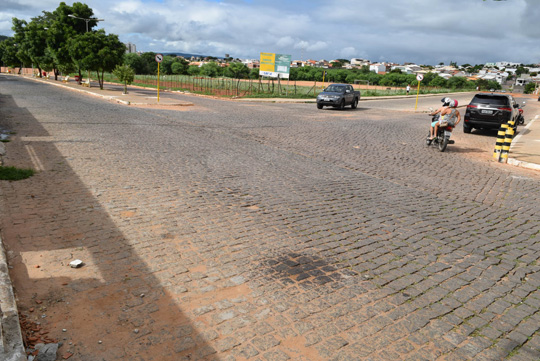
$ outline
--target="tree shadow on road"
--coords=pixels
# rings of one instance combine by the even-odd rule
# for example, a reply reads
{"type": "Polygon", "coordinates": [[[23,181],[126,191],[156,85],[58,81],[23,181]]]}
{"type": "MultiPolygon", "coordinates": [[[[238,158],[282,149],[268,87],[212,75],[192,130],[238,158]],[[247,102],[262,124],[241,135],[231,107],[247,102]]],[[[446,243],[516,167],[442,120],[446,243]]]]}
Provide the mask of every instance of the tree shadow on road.
{"type": "Polygon", "coordinates": [[[126,209],[120,204],[115,204],[114,189],[109,195],[97,194],[82,181],[58,148],[62,140],[53,138],[28,109],[19,106],[10,96],[0,95],[0,124],[18,133],[9,144],[8,153],[4,160],[10,165],[42,169],[30,179],[17,182],[0,181],[4,213],[2,217],[2,232],[12,267],[11,274],[19,301],[19,311],[34,321],[40,322],[51,338],[63,341],[59,354],[73,353],[78,360],[163,360],[214,359],[216,351],[205,341],[211,336],[199,333],[181,307],[181,300],[191,281],[189,270],[183,265],[186,255],[169,245],[170,236],[164,228],[138,234],[125,234],[126,230],[139,216],[136,209],[126,209]],[[70,268],[68,264],[75,259],[80,259],[85,263],[82,268],[70,268]],[[155,247],[154,254],[142,258],[139,254],[150,246],[155,247]]]}

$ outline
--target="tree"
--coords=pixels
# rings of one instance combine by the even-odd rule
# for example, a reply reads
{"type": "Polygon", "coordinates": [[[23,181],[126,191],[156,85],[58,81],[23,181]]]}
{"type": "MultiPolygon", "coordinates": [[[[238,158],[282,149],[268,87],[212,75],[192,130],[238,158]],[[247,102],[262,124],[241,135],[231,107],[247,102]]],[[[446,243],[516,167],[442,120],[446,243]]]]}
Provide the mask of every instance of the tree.
{"type": "Polygon", "coordinates": [[[124,55],[124,59],[123,63],[131,68],[135,73],[136,74],[148,74],[146,73],[147,67],[147,65],[145,61],[142,57],[135,53],[128,53],[124,55]]]}
{"type": "Polygon", "coordinates": [[[160,65],[160,73],[168,75],[173,74],[172,69],[172,65],[176,57],[174,56],[169,55],[165,55],[160,65]]]}
{"type": "Polygon", "coordinates": [[[534,83],[529,83],[525,85],[524,92],[526,94],[530,94],[534,92],[535,89],[536,91],[536,84],[534,83]]]}
{"type": "MultiPolygon", "coordinates": [[[[69,42],[78,35],[86,33],[86,22],[82,20],[67,16],[72,15],[85,19],[89,19],[93,18],[93,10],[85,4],[79,2],[73,3],[71,7],[67,5],[62,1],[57,8],[51,13],[44,12],[44,15],[52,19],[47,35],[47,46],[51,55],[54,59],[57,69],[61,69],[68,70],[73,68],[73,59],[69,51],[69,42]]],[[[97,25],[97,21],[93,20],[88,22],[88,31],[91,32],[93,27],[97,25]]],[[[58,72],[55,69],[55,79],[57,79],[58,72]]],[[[85,70],[79,67],[79,76],[81,76],[81,70],[85,70]]]]}
{"type": "Polygon", "coordinates": [[[171,69],[172,67],[172,73],[175,74],[187,74],[188,72],[189,62],[183,58],[177,57],[172,64],[171,69]]]}
{"type": "Polygon", "coordinates": [[[124,83],[124,90],[123,94],[127,94],[127,85],[132,83],[134,79],[135,75],[135,73],[133,69],[127,65],[123,64],[124,65],[117,65],[113,71],[113,73],[119,80],[120,81],[124,83]]]}
{"type": "Polygon", "coordinates": [[[237,79],[246,78],[249,76],[250,71],[248,67],[244,64],[240,62],[232,62],[225,70],[224,75],[233,78],[237,79]]]}
{"type": "Polygon", "coordinates": [[[54,67],[54,60],[49,50],[48,50],[46,42],[47,38],[48,26],[50,26],[50,20],[46,15],[32,18],[26,27],[24,45],[27,49],[27,53],[33,65],[38,68],[39,76],[42,77],[42,68],[49,70],[54,67]]]}
{"type": "Polygon", "coordinates": [[[485,79],[478,79],[477,81],[476,79],[476,84],[479,90],[485,89],[489,89],[489,82],[485,79]]]}
{"type": "Polygon", "coordinates": [[[146,70],[143,74],[151,74],[156,75],[157,73],[157,63],[155,59],[155,57],[156,53],[152,52],[146,52],[140,55],[146,65],[146,70]]]}
{"type": "Polygon", "coordinates": [[[201,66],[200,70],[200,74],[205,76],[212,77],[216,77],[220,75],[221,71],[220,67],[219,66],[216,62],[212,61],[201,66]]]}
{"type": "Polygon", "coordinates": [[[457,77],[455,76],[448,79],[447,84],[447,86],[453,89],[459,89],[466,88],[467,78],[463,77],[457,77]]]}
{"type": "Polygon", "coordinates": [[[188,67],[188,75],[195,76],[200,74],[200,67],[195,65],[192,65],[188,67]]]}
{"type": "Polygon", "coordinates": [[[447,85],[447,81],[446,79],[438,75],[432,79],[428,84],[433,87],[438,87],[445,88],[447,85]]]}
{"type": "Polygon", "coordinates": [[[8,38],[0,43],[0,55],[2,63],[6,66],[11,67],[15,67],[20,66],[20,61],[17,55],[17,47],[15,46],[15,42],[13,38],[8,38]]]}
{"type": "Polygon", "coordinates": [[[85,33],[69,40],[69,52],[76,63],[81,67],[97,72],[100,89],[103,89],[103,75],[105,71],[110,72],[118,65],[122,63],[125,50],[124,44],[119,40],[117,35],[113,34],[106,35],[104,30],[85,33]]]}
{"type": "Polygon", "coordinates": [[[16,56],[19,60],[20,67],[19,72],[20,73],[23,67],[31,64],[31,60],[28,52],[28,48],[26,45],[26,32],[27,22],[24,20],[20,20],[16,18],[12,18],[12,29],[14,32],[13,39],[16,52],[16,56]]]}
{"type": "Polygon", "coordinates": [[[516,73],[517,77],[521,76],[521,74],[528,74],[529,72],[530,71],[526,68],[522,66],[520,66],[516,69],[516,73]]]}
{"type": "Polygon", "coordinates": [[[236,87],[237,95],[239,95],[239,89],[240,79],[242,78],[246,78],[249,76],[250,72],[249,68],[244,64],[240,62],[232,62],[226,69],[224,75],[227,76],[237,79],[238,79],[237,82],[236,87]]]}

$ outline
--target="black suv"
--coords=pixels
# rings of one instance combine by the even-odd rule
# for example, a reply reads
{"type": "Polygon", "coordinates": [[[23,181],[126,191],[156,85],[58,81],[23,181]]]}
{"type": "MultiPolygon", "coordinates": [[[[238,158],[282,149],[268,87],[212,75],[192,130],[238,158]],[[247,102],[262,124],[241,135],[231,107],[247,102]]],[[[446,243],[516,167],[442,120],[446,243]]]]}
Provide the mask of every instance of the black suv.
{"type": "Polygon", "coordinates": [[[465,133],[470,133],[473,128],[482,129],[498,129],[500,125],[511,120],[516,121],[516,128],[519,114],[519,105],[511,95],[488,93],[480,93],[475,95],[467,107],[464,118],[463,129],[465,133]]]}

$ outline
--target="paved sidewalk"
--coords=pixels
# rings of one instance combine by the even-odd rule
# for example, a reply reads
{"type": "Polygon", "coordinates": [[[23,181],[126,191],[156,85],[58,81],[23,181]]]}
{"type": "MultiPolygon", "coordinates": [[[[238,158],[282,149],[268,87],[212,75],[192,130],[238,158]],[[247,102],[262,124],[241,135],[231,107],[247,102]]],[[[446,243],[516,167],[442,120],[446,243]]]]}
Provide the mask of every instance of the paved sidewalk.
{"type": "Polygon", "coordinates": [[[102,98],[106,100],[115,102],[126,105],[162,106],[192,106],[194,103],[179,100],[171,97],[171,92],[160,90],[159,95],[159,102],[157,89],[153,89],[133,86],[128,86],[128,93],[123,95],[123,86],[116,84],[104,83],[104,89],[100,89],[97,82],[92,82],[90,87],[82,86],[72,79],[65,82],[61,81],[61,76],[56,82],[54,79],[38,78],[29,78],[30,79],[45,82],[52,85],[66,87],[76,91],[102,98]]]}
{"type": "Polygon", "coordinates": [[[520,129],[518,134],[512,143],[509,154],[508,164],[536,170],[540,170],[540,115],[536,115],[533,119],[529,120],[525,127],[520,129]]]}

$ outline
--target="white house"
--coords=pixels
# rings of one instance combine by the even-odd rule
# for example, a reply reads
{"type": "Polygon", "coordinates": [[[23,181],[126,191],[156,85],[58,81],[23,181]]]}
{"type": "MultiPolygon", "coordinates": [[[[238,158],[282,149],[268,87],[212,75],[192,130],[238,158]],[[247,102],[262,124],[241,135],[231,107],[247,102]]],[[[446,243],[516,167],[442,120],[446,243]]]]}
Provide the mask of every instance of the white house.
{"type": "Polygon", "coordinates": [[[354,66],[359,66],[368,65],[370,64],[369,60],[362,59],[358,58],[354,58],[350,60],[350,64],[354,66]]]}
{"type": "Polygon", "coordinates": [[[369,69],[371,72],[380,73],[386,72],[386,66],[385,64],[377,63],[375,64],[371,64],[369,67],[369,69]]]}

